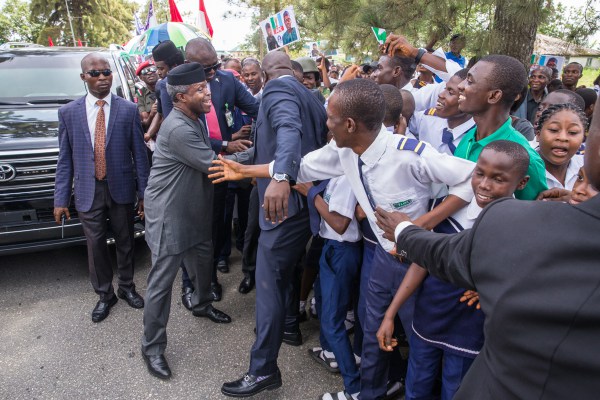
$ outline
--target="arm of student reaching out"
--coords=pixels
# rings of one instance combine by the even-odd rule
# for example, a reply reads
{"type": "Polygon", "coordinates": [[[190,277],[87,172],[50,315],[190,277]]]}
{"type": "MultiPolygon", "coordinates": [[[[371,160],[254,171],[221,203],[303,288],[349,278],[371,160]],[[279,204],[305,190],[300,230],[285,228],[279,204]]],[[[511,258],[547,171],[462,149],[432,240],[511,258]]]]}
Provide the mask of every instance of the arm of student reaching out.
{"type": "Polygon", "coordinates": [[[269,164],[251,165],[244,165],[230,159],[227,159],[220,155],[219,154],[218,159],[212,161],[213,166],[209,168],[209,172],[213,172],[208,177],[213,180],[213,184],[216,184],[227,181],[235,181],[247,178],[270,178],[269,169],[269,164]]]}
{"type": "MultiPolygon", "coordinates": [[[[321,216],[334,231],[340,235],[344,234],[348,228],[352,220],[334,211],[329,211],[329,206],[321,196],[318,193],[314,198],[315,207],[321,216]]],[[[313,187],[312,182],[308,182],[306,183],[299,183],[292,187],[295,190],[307,198],[309,190],[313,187]]]]}
{"type": "Polygon", "coordinates": [[[397,340],[392,337],[394,329],[394,319],[400,308],[404,303],[416,290],[427,276],[427,271],[413,262],[409,268],[394,297],[384,316],[383,320],[376,335],[381,350],[390,352],[397,344],[397,340]]]}

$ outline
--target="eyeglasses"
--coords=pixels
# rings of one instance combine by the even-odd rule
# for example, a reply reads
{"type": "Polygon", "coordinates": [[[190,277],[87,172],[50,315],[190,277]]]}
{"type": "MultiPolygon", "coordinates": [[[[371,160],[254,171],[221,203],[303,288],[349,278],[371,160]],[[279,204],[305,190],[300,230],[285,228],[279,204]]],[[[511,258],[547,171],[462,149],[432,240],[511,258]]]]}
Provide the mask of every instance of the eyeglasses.
{"type": "Polygon", "coordinates": [[[151,67],[144,68],[140,73],[142,75],[146,75],[152,73],[156,73],[157,69],[155,66],[151,66],[151,67]]]}
{"type": "Polygon", "coordinates": [[[112,73],[113,72],[109,69],[104,69],[106,70],[92,70],[84,72],[92,77],[99,77],[100,75],[101,74],[105,76],[106,77],[110,76],[112,73]]]}
{"type": "Polygon", "coordinates": [[[204,68],[204,72],[207,74],[211,72],[213,70],[215,71],[221,68],[222,64],[221,62],[217,62],[217,63],[211,66],[207,67],[204,68]]]}

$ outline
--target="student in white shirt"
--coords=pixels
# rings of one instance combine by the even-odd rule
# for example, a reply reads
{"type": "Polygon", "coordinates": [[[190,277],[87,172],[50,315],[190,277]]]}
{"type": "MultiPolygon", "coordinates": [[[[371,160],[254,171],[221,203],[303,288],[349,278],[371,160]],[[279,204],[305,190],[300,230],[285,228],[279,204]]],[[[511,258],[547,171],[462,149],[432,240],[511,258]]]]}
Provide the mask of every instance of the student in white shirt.
{"type": "Polygon", "coordinates": [[[536,137],[539,143],[538,151],[545,164],[546,170],[547,184],[549,189],[556,188],[571,190],[576,181],[579,170],[583,165],[583,156],[576,154],[583,142],[585,129],[587,125],[587,118],[577,106],[568,103],[552,105],[542,113],[537,124],[536,137]]]}
{"type": "MultiPolygon", "coordinates": [[[[367,297],[367,316],[364,326],[364,337],[361,367],[361,398],[378,398],[385,395],[387,380],[387,357],[379,348],[375,334],[396,289],[409,266],[388,253],[395,245],[383,237],[383,231],[377,227],[374,210],[378,206],[389,211],[398,210],[418,219],[421,225],[431,228],[470,201],[473,195],[469,180],[475,163],[438,152],[429,145],[414,139],[389,134],[382,126],[384,114],[384,99],[381,90],[374,82],[364,79],[355,79],[338,85],[330,98],[327,124],[335,139],[330,144],[303,157],[300,165],[297,181],[302,182],[326,179],[345,175],[379,242],[375,253],[367,297]],[[441,205],[427,214],[432,182],[448,184],[451,196],[441,205]]],[[[216,181],[233,180],[254,176],[268,177],[266,165],[245,166],[223,159],[220,166],[214,168],[216,181]]],[[[265,214],[273,221],[283,220],[287,211],[287,205],[283,198],[264,203],[265,214]]],[[[414,302],[408,301],[399,312],[406,333],[409,337],[414,302]]]]}

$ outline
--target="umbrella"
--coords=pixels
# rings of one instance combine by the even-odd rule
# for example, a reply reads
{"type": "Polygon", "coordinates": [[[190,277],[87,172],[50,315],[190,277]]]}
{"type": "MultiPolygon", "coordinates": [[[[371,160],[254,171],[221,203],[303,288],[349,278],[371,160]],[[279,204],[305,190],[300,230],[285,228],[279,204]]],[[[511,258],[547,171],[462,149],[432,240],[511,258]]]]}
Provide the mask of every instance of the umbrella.
{"type": "Polygon", "coordinates": [[[167,40],[173,41],[176,47],[184,48],[188,41],[194,38],[201,37],[210,40],[210,36],[195,26],[183,23],[173,22],[168,22],[150,28],[141,35],[134,38],[127,44],[130,55],[146,55],[151,54],[152,48],[162,41],[167,40]]]}

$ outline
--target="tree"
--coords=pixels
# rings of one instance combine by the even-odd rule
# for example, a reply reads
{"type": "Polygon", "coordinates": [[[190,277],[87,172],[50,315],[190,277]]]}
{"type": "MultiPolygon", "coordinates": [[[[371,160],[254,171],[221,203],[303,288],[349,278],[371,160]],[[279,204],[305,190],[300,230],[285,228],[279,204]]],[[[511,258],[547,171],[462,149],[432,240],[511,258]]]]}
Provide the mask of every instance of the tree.
{"type": "Polygon", "coordinates": [[[490,52],[496,54],[503,54],[511,56],[521,61],[524,65],[529,65],[534,44],[538,25],[542,16],[541,10],[544,0],[533,0],[520,2],[512,0],[497,0],[496,5],[493,28],[491,36],[491,41],[490,52]]]}
{"type": "Polygon", "coordinates": [[[600,9],[595,8],[592,4],[593,0],[587,0],[586,6],[582,7],[565,7],[561,2],[555,4],[551,0],[545,9],[547,15],[544,22],[539,26],[539,32],[555,38],[559,38],[571,43],[581,46],[588,46],[593,45],[588,42],[591,35],[592,35],[600,29],[600,9]]]}
{"type": "Polygon", "coordinates": [[[29,3],[23,0],[8,0],[0,10],[0,43],[10,41],[16,41],[35,42],[42,28],[43,24],[39,19],[30,19],[30,12],[29,3]]]}
{"type": "MultiPolygon", "coordinates": [[[[112,43],[122,44],[129,39],[132,27],[133,15],[136,5],[128,0],[67,0],[68,5],[71,15],[75,39],[81,41],[89,46],[106,46],[112,43]]],[[[64,0],[32,0],[31,5],[32,18],[43,18],[45,25],[37,39],[38,43],[46,44],[47,36],[51,36],[56,44],[65,45],[74,45],[69,24],[68,14],[64,0]]]]}

